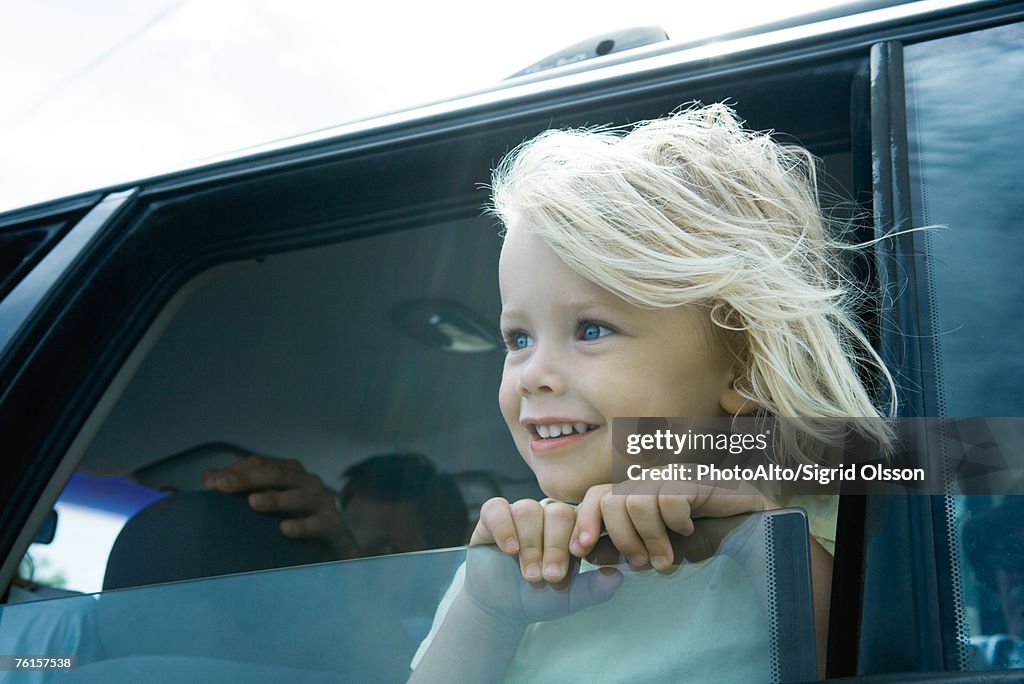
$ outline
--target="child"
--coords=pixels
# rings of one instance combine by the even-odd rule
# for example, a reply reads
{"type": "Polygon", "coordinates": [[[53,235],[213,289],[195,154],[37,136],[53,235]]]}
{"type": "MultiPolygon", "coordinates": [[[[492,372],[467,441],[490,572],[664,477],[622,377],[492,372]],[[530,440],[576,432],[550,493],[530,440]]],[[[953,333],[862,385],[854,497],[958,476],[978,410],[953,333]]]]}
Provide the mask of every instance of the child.
{"type": "MultiPolygon", "coordinates": [[[[596,547],[602,529],[634,568],[652,567],[668,576],[676,559],[668,532],[693,533],[693,518],[727,516],[779,507],[759,493],[725,494],[708,488],[661,495],[612,493],[612,419],[631,416],[725,417],[751,414],[835,418],[880,416],[858,374],[862,364],[893,387],[892,378],[844,308],[844,280],[837,266],[842,245],[826,233],[817,203],[813,161],[805,150],[783,148],[766,136],[745,131],[729,108],[716,104],[638,125],[625,135],[611,131],[547,131],[518,149],[495,171],[492,202],[506,229],[499,267],[503,332],[508,349],[499,396],[500,408],[519,451],[549,498],[543,502],[494,499],[485,503],[470,545],[492,545],[518,558],[521,577],[505,578],[493,556],[472,553],[455,581],[415,662],[414,679],[464,681],[516,679],[589,679],[580,669],[609,650],[621,661],[630,647],[613,636],[602,639],[592,611],[581,617],[577,610],[608,600],[624,581],[617,569],[577,574],[569,570],[596,547]]],[[[723,661],[689,662],[686,643],[662,643],[676,672],[652,671],[666,679],[723,675],[734,682],[733,661],[756,660],[745,676],[766,681],[766,656],[728,622],[752,598],[720,589],[739,585],[725,564],[703,573],[716,598],[686,617],[698,631],[720,622],[711,648],[723,661]]],[[[809,510],[819,651],[824,646],[831,567],[830,545],[834,537],[834,499],[804,503],[809,510]]],[[[806,434],[816,423],[802,423],[777,438],[785,459],[813,459],[806,445],[829,435],[806,434]]],[[[863,436],[883,446],[890,438],[882,421],[858,421],[863,436]]],[[[674,610],[648,604],[651,627],[644,638],[658,639],[660,614],[674,610]]],[[[654,587],[619,592],[641,603],[654,587]]],[[[596,675],[613,680],[620,676],[603,670],[596,675]]]]}

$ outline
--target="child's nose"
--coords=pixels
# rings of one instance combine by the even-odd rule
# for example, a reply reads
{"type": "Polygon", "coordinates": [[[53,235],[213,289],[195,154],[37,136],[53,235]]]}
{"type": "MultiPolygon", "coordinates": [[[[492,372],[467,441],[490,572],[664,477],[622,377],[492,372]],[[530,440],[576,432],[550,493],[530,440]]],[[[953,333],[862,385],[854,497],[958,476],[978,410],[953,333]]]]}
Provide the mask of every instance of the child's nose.
{"type": "Polygon", "coordinates": [[[563,394],[566,390],[567,386],[565,370],[558,354],[549,346],[536,345],[529,359],[523,367],[518,380],[517,389],[521,396],[544,393],[563,394]]]}

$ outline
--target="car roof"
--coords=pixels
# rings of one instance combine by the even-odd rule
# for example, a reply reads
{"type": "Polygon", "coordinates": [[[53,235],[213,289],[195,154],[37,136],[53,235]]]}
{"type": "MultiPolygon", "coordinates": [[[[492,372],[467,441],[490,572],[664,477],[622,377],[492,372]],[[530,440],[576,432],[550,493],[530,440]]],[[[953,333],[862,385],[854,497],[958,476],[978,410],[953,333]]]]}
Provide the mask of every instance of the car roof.
{"type": "MultiPolygon", "coordinates": [[[[867,0],[846,5],[696,41],[664,41],[571,63],[507,79],[488,88],[390,113],[243,148],[206,160],[213,163],[232,160],[345,136],[357,135],[362,132],[445,115],[457,111],[495,106],[540,96],[547,93],[645,74],[652,74],[660,70],[710,62],[723,62],[746,54],[808,41],[838,40],[874,27],[894,26],[912,20],[953,10],[989,4],[992,0],[905,0],[896,3],[867,0]]],[[[858,42],[864,44],[878,39],[873,37],[858,42]]],[[[849,50],[849,45],[836,45],[849,50]]]]}

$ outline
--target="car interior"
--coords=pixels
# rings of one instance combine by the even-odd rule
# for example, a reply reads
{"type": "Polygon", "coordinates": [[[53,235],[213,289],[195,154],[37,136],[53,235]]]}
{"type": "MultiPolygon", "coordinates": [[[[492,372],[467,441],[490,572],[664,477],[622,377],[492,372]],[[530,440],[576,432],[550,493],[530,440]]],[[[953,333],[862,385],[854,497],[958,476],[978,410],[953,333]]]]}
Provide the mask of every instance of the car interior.
{"type": "Polygon", "coordinates": [[[296,459],[330,486],[338,487],[340,475],[348,466],[373,454],[403,451],[426,453],[444,472],[466,473],[466,488],[488,481],[510,486],[529,483],[529,473],[504,435],[494,396],[503,356],[496,335],[498,300],[494,270],[500,239],[491,219],[480,218],[280,254],[219,267],[196,292],[180,295],[180,310],[155,341],[82,459],[81,468],[90,474],[130,476],[160,490],[201,489],[203,468],[222,467],[237,456],[187,453],[177,459],[169,457],[205,443],[228,442],[255,453],[296,459]],[[463,322],[471,317],[485,329],[486,339],[463,322]],[[417,340],[408,330],[409,325],[433,334],[417,340]],[[461,347],[451,343],[461,336],[477,343],[461,347]]]}

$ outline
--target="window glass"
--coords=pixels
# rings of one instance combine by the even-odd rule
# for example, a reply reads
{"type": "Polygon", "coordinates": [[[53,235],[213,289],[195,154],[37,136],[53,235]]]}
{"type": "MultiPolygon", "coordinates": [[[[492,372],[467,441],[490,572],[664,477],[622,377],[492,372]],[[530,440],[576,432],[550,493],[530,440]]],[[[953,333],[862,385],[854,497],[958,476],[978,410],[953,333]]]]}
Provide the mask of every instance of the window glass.
{"type": "MultiPolygon", "coordinates": [[[[1024,416],[1024,360],[1019,345],[1024,332],[1024,282],[1019,273],[1024,254],[1024,141],[1019,124],[1024,116],[1024,25],[1017,24],[907,47],[905,53],[910,163],[915,225],[937,226],[925,231],[932,335],[926,342],[935,348],[936,367],[924,369],[926,381],[934,384],[939,415],[957,417],[1024,416]]],[[[954,546],[952,575],[958,603],[962,666],[969,669],[1024,667],[1024,560],[1020,553],[1024,524],[1020,480],[1024,458],[1021,453],[1022,417],[971,422],[970,447],[994,469],[990,487],[973,495],[952,497],[947,508],[954,546]]]]}
{"type": "Polygon", "coordinates": [[[30,547],[28,555],[30,562],[29,568],[22,574],[25,579],[37,584],[88,593],[101,590],[108,556],[118,534],[131,516],[165,495],[160,492],[121,477],[96,477],[79,472],[73,474],[54,507],[58,518],[53,539],[41,540],[30,547]]]}
{"type": "Polygon", "coordinates": [[[1024,337],[1024,280],[1018,276],[1024,248],[1024,142],[1019,125],[1024,112],[1024,25],[1014,25],[905,48],[913,210],[916,225],[941,226],[927,232],[936,341],[941,357],[941,413],[950,416],[1000,416],[1024,414],[1024,359],[1018,341],[1024,337]]]}
{"type": "MultiPolygon", "coordinates": [[[[171,682],[197,678],[220,681],[404,681],[417,648],[427,635],[439,601],[467,554],[462,549],[328,563],[205,579],[0,607],[0,653],[79,657],[70,681],[103,682],[155,676],[171,682]]],[[[612,599],[577,616],[570,629],[549,622],[551,634],[542,643],[553,659],[544,663],[545,672],[565,661],[564,651],[578,651],[580,642],[597,644],[600,661],[585,665],[599,674],[592,681],[625,681],[614,672],[638,673],[645,666],[652,682],[666,678],[670,671],[715,673],[731,681],[804,681],[815,676],[806,519],[800,511],[780,511],[753,516],[700,522],[682,563],[657,594],[658,629],[652,628],[650,610],[624,610],[612,599]],[[729,620],[720,620],[725,595],[732,596],[729,620]],[[559,649],[559,639],[568,640],[573,648],[559,649]]],[[[629,605],[631,589],[651,584],[653,571],[635,571],[612,561],[628,577],[618,591],[629,605]]],[[[509,569],[512,581],[522,583],[515,559],[484,547],[475,547],[509,569]]],[[[66,671],[41,676],[65,681],[66,671]]]]}
{"type": "MultiPolygon", "coordinates": [[[[508,437],[495,400],[504,348],[497,334],[498,303],[496,274],[500,235],[490,219],[474,218],[286,253],[220,267],[190,282],[159,324],[104,401],[106,417],[56,506],[60,518],[53,543],[32,546],[21,580],[82,592],[184,578],[141,573],[137,579],[106,579],[112,547],[122,567],[127,554],[144,563],[155,542],[136,532],[135,516],[200,515],[210,503],[201,497],[171,513],[174,502],[156,502],[168,494],[201,493],[206,472],[231,466],[255,453],[297,470],[300,484],[273,483],[238,492],[265,491],[286,497],[309,496],[343,514],[327,523],[341,526],[346,548],[332,549],[327,557],[297,547],[259,554],[254,536],[236,535],[239,556],[252,562],[193,569],[188,578],[311,562],[463,545],[481,503],[492,496],[540,498],[536,483],[508,437]]],[[[278,527],[284,520],[316,514],[307,500],[296,500],[293,507],[264,518],[267,544],[286,541],[278,527]]],[[[164,537],[182,555],[209,539],[179,519],[176,529],[193,530],[164,537]]],[[[225,504],[216,525],[245,524],[242,512],[225,504]]],[[[336,539],[320,535],[327,547],[336,539]]]]}

